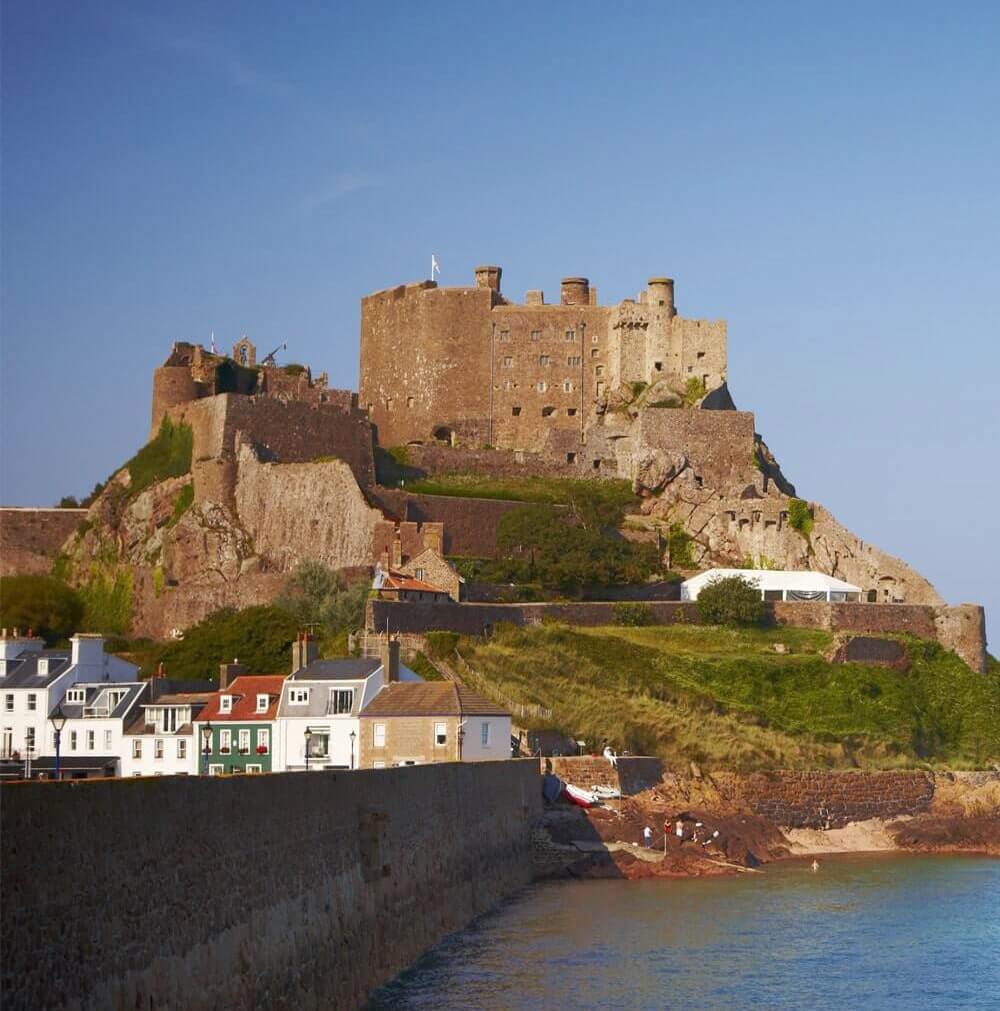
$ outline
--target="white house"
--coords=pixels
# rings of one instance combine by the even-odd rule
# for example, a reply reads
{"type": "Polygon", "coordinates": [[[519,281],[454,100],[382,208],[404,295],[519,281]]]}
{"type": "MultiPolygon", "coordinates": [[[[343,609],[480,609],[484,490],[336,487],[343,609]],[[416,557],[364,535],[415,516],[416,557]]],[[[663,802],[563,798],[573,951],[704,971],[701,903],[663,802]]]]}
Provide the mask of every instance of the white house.
{"type": "Polygon", "coordinates": [[[284,684],[278,710],[277,735],[277,759],[281,770],[359,769],[360,724],[359,714],[385,685],[399,681],[423,681],[417,674],[399,662],[399,642],[382,643],[382,656],[378,658],[351,658],[335,660],[315,660],[293,671],[284,684]]]}
{"type": "MultiPolygon", "coordinates": [[[[11,776],[51,774],[54,769],[55,743],[54,726],[49,718],[66,697],[67,691],[85,682],[96,687],[137,681],[138,667],[105,652],[103,636],[80,633],[74,636],[69,649],[45,649],[42,639],[30,636],[10,635],[5,628],[0,635],[0,774],[11,776]],[[25,766],[30,757],[30,768],[25,766]]],[[[84,752],[75,756],[89,766],[93,764],[84,752]]],[[[77,761],[62,764],[69,776],[77,761]]],[[[68,737],[62,737],[61,752],[66,756],[68,737]]]]}
{"type": "Polygon", "coordinates": [[[685,601],[696,601],[702,589],[713,582],[730,577],[739,577],[759,587],[764,601],[858,602],[862,600],[862,588],[819,572],[795,570],[755,570],[718,568],[709,570],[682,582],[680,600],[685,601]]]}
{"type": "Polygon", "coordinates": [[[125,731],[121,761],[121,776],[196,775],[199,770],[199,744],[196,734],[195,720],[215,693],[215,685],[211,682],[190,682],[157,677],[148,682],[149,687],[138,707],[137,717],[125,731]]]}

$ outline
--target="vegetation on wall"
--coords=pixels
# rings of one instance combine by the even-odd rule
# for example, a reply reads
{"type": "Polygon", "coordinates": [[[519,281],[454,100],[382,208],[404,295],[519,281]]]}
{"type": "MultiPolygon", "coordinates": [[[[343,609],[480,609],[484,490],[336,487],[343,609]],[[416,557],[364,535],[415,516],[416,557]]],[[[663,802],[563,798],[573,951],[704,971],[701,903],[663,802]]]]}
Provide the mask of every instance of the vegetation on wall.
{"type": "Polygon", "coordinates": [[[712,580],[698,593],[697,604],[699,615],[704,623],[738,626],[747,626],[758,625],[763,621],[765,612],[760,589],[747,579],[741,576],[731,576],[712,580]]]}
{"type": "Polygon", "coordinates": [[[684,393],[683,402],[685,407],[692,407],[706,395],[707,391],[704,380],[692,377],[687,382],[684,393]]]}
{"type": "Polygon", "coordinates": [[[690,568],[694,567],[694,540],[687,532],[681,522],[677,521],[670,524],[667,540],[669,567],[690,568]]]}
{"type": "Polygon", "coordinates": [[[110,566],[94,561],[90,566],[87,578],[79,588],[78,592],[84,606],[84,613],[81,627],[82,631],[99,633],[105,635],[125,635],[131,626],[133,610],[133,574],[131,568],[114,565],[110,566]]]}
{"type": "Polygon", "coordinates": [[[165,415],[156,436],[126,463],[131,479],[128,495],[133,497],[149,486],[166,479],[186,475],[191,469],[193,446],[193,433],[191,427],[185,423],[175,424],[165,415]]]}
{"type": "Polygon", "coordinates": [[[168,529],[174,527],[179,521],[186,511],[190,508],[194,501],[194,490],[193,481],[183,486],[177,494],[174,500],[172,512],[167,524],[168,529]]]}
{"type": "Polygon", "coordinates": [[[37,575],[13,575],[0,578],[0,625],[12,631],[15,627],[24,635],[30,629],[50,645],[67,640],[71,635],[80,630],[85,606],[79,594],[56,577],[37,575]]]}
{"type": "Polygon", "coordinates": [[[808,503],[800,498],[791,498],[789,502],[789,524],[808,541],[814,526],[814,519],[808,503]]]}
{"type": "Polygon", "coordinates": [[[651,625],[656,622],[651,608],[647,603],[639,602],[627,602],[623,601],[615,603],[613,610],[616,624],[625,627],[638,627],[651,625]]]}
{"type": "Polygon", "coordinates": [[[594,745],[606,738],[619,750],[658,755],[671,762],[695,761],[724,769],[902,767],[928,762],[983,767],[1000,759],[1000,672],[980,676],[936,644],[904,638],[911,665],[908,674],[856,664],[833,665],[822,656],[832,643],[828,633],[799,629],[732,629],[692,625],[587,629],[545,624],[523,628],[501,627],[489,641],[463,637],[458,649],[477,672],[515,701],[543,706],[554,711],[551,722],[527,721],[531,729],[550,727],[594,745]],[[787,652],[774,653],[774,644],[781,644],[787,652]]]}

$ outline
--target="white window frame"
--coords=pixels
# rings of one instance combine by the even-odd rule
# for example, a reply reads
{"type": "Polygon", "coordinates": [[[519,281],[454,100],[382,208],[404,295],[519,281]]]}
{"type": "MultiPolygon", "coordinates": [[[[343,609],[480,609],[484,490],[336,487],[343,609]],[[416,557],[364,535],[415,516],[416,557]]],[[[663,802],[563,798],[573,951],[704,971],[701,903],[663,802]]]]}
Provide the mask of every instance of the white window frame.
{"type": "Polygon", "coordinates": [[[257,729],[256,739],[258,748],[263,745],[267,749],[265,753],[270,754],[270,728],[265,727],[257,729]]]}
{"type": "Polygon", "coordinates": [[[375,722],[373,725],[373,748],[384,748],[386,745],[386,723],[375,722]]]}
{"type": "Polygon", "coordinates": [[[154,738],[154,760],[162,760],[164,757],[164,741],[160,738],[154,738]]]}
{"type": "Polygon", "coordinates": [[[224,772],[224,765],[220,764],[209,764],[208,769],[208,776],[221,776],[224,772]]]}
{"type": "Polygon", "coordinates": [[[354,697],[355,692],[353,688],[330,688],[329,692],[328,711],[330,715],[348,715],[353,711],[354,697]],[[343,708],[341,704],[344,700],[345,695],[347,698],[347,707],[343,708]]]}
{"type": "Polygon", "coordinates": [[[27,693],[27,711],[36,711],[37,707],[37,698],[36,693],[27,693]]]}
{"type": "Polygon", "coordinates": [[[110,729],[105,729],[104,734],[104,747],[109,753],[113,747],[113,731],[110,729]]]}
{"type": "Polygon", "coordinates": [[[491,733],[491,725],[489,721],[483,721],[481,724],[481,747],[486,748],[491,747],[490,739],[491,733]]]}
{"type": "Polygon", "coordinates": [[[289,687],[289,705],[306,705],[309,701],[309,688],[293,687],[289,687]]]}
{"type": "Polygon", "coordinates": [[[35,736],[35,727],[27,727],[25,731],[25,749],[28,754],[35,752],[35,745],[36,741],[35,736]]]}
{"type": "Polygon", "coordinates": [[[220,696],[220,713],[229,714],[232,712],[233,696],[228,694],[220,696]]]}
{"type": "Polygon", "coordinates": [[[76,730],[70,730],[70,751],[76,751],[77,749],[78,738],[76,730]]]}
{"type": "Polygon", "coordinates": [[[142,739],[134,739],[132,742],[132,759],[142,759],[142,739]]]}
{"type": "Polygon", "coordinates": [[[434,743],[435,747],[447,747],[447,722],[435,722],[434,727],[434,743]],[[443,740],[439,740],[439,738],[443,738],[443,740]]]}
{"type": "Polygon", "coordinates": [[[263,770],[261,764],[255,764],[247,764],[246,769],[246,774],[262,774],[263,770]]]}
{"type": "Polygon", "coordinates": [[[239,728],[237,746],[240,754],[250,754],[251,742],[251,732],[249,728],[239,728]]]}
{"type": "Polygon", "coordinates": [[[86,732],[87,750],[91,752],[96,751],[96,732],[93,730],[87,730],[86,732]]]}
{"type": "Polygon", "coordinates": [[[15,712],[15,697],[13,693],[7,693],[5,696],[5,712],[15,712]]]}
{"type": "Polygon", "coordinates": [[[232,754],[232,732],[231,728],[223,728],[219,730],[219,754],[232,754]]]}
{"type": "Polygon", "coordinates": [[[261,713],[266,712],[270,704],[270,696],[266,694],[257,694],[256,699],[256,712],[261,713]]]}
{"type": "Polygon", "coordinates": [[[373,768],[378,769],[383,769],[386,767],[385,760],[381,759],[377,759],[373,761],[373,768]]]}
{"type": "Polygon", "coordinates": [[[180,760],[186,760],[187,756],[187,740],[182,737],[177,739],[176,750],[176,757],[180,760]]]}
{"type": "Polygon", "coordinates": [[[86,700],[86,689],[78,688],[71,688],[66,691],[65,699],[68,704],[84,704],[86,700]]]}

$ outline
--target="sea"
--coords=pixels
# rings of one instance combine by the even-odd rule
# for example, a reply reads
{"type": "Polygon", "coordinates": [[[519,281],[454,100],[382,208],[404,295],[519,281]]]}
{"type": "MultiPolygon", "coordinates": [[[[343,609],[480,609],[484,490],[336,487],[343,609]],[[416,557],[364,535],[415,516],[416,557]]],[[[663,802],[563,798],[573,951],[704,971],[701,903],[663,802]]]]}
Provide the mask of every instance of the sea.
{"type": "Polygon", "coordinates": [[[775,863],[756,872],[721,878],[543,882],[525,889],[466,929],[445,939],[405,973],[376,992],[366,1007],[373,1009],[703,1009],[756,1008],[779,1009],[1000,1009],[1000,861],[976,856],[864,855],[818,857],[819,869],[813,872],[809,860],[775,863]]]}

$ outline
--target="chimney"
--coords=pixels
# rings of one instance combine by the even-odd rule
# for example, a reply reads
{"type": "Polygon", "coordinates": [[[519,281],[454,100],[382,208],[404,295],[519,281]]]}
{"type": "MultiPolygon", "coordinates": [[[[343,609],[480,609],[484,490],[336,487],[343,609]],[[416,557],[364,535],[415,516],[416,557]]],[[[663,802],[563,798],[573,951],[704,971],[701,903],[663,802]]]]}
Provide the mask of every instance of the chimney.
{"type": "Polygon", "coordinates": [[[296,640],[293,644],[292,651],[292,674],[307,666],[318,658],[318,643],[309,632],[299,632],[296,636],[296,640]]]}
{"type": "Polygon", "coordinates": [[[235,678],[248,673],[247,666],[239,663],[238,659],[234,658],[233,663],[222,663],[219,667],[219,690],[223,691],[227,689],[235,678]]]}
{"type": "Polygon", "coordinates": [[[575,305],[590,305],[589,286],[589,279],[582,277],[564,277],[561,283],[561,302],[562,306],[575,305]]]}
{"type": "Polygon", "coordinates": [[[400,644],[397,638],[380,639],[380,654],[383,671],[383,680],[386,685],[400,681],[399,660],[400,644]]]}
{"type": "Polygon", "coordinates": [[[397,528],[392,545],[392,557],[391,568],[399,568],[403,563],[401,531],[397,528]]]}
{"type": "Polygon", "coordinates": [[[475,267],[475,275],[476,287],[487,288],[499,293],[502,273],[502,268],[494,265],[484,265],[475,267]]]}

